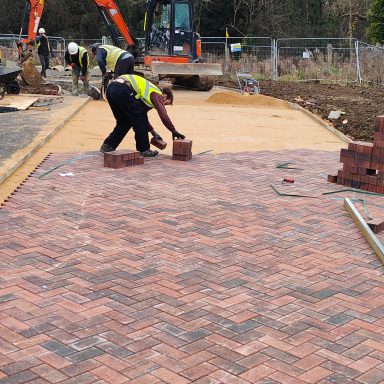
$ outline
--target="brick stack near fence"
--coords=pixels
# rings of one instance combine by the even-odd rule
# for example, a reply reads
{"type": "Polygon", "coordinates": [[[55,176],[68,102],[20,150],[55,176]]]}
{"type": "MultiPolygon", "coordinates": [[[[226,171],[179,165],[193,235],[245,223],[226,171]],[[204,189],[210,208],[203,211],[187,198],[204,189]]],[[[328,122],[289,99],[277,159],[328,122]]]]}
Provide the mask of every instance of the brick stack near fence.
{"type": "Polygon", "coordinates": [[[340,156],[340,160],[343,165],[342,170],[339,170],[337,176],[329,176],[328,180],[333,181],[346,186],[354,188],[384,194],[384,116],[377,116],[375,124],[374,143],[358,142],[349,143],[348,149],[341,149],[340,156]]]}

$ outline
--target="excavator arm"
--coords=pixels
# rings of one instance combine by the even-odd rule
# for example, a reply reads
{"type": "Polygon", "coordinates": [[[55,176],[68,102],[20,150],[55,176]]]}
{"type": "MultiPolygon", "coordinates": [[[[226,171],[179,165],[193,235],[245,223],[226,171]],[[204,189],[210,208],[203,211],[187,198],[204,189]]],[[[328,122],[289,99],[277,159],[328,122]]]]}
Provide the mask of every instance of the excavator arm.
{"type": "MultiPolygon", "coordinates": [[[[20,39],[18,43],[19,55],[20,57],[24,55],[24,51],[23,47],[27,46],[27,50],[31,51],[34,45],[41,18],[44,8],[44,4],[45,0],[27,0],[26,2],[23,19],[21,32],[20,33],[20,39]],[[28,37],[25,39],[21,39],[23,27],[28,22],[28,37]]],[[[118,37],[105,12],[107,12],[110,18],[116,26],[128,45],[133,48],[134,42],[131,36],[128,28],[115,1],[109,0],[92,0],[97,6],[104,20],[111,32],[115,44],[118,45],[118,37]]]]}
{"type": "Polygon", "coordinates": [[[110,0],[93,0],[103,17],[111,32],[112,37],[116,46],[118,42],[116,34],[114,30],[104,12],[106,10],[109,16],[113,21],[116,26],[128,45],[128,46],[133,47],[135,44],[131,36],[128,28],[122,16],[118,7],[114,1],[110,0]]]}
{"type": "Polygon", "coordinates": [[[44,8],[44,0],[27,0],[26,2],[23,19],[22,27],[20,33],[20,38],[18,43],[19,57],[23,56],[23,46],[27,45],[27,50],[31,51],[34,45],[41,18],[42,13],[44,8]],[[24,23],[25,25],[26,18],[28,18],[28,37],[25,39],[21,39],[24,23]]]}

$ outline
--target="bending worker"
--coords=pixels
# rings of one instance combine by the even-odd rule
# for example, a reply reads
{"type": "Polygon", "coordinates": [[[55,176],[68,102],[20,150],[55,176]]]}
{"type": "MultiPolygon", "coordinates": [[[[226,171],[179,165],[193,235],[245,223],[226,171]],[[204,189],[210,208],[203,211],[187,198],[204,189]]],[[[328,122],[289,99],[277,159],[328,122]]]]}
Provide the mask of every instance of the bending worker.
{"type": "Polygon", "coordinates": [[[96,55],[96,59],[102,73],[103,78],[107,77],[107,70],[114,72],[114,78],[126,74],[133,74],[134,70],[134,57],[128,52],[117,47],[109,45],[102,45],[99,43],[95,43],[91,45],[92,53],[96,55]]]}
{"type": "Polygon", "coordinates": [[[142,77],[137,75],[124,75],[110,82],[106,94],[108,102],[116,120],[116,125],[114,129],[105,140],[100,149],[101,152],[107,152],[114,151],[118,146],[132,127],[135,133],[136,149],[145,157],[156,157],[159,152],[150,150],[150,145],[148,135],[148,131],[156,138],[161,140],[160,134],[156,133],[149,121],[147,115],[149,110],[153,108],[157,110],[159,116],[166,128],[172,132],[172,138],[184,139],[186,137],[178,132],[171,121],[164,106],[173,104],[173,94],[170,88],[165,88],[161,89],[142,77]]]}
{"type": "Polygon", "coordinates": [[[67,50],[65,54],[65,61],[72,69],[72,94],[77,97],[78,93],[78,86],[79,78],[83,81],[85,93],[88,93],[89,87],[89,58],[88,53],[86,49],[78,46],[75,42],[69,42],[67,50]]]}
{"type": "Polygon", "coordinates": [[[36,38],[37,46],[38,50],[38,54],[40,61],[42,69],[41,70],[41,76],[45,78],[46,78],[46,71],[49,67],[49,56],[54,56],[51,50],[51,47],[47,35],[46,37],[46,32],[44,28],[39,28],[39,34],[36,38]]]}

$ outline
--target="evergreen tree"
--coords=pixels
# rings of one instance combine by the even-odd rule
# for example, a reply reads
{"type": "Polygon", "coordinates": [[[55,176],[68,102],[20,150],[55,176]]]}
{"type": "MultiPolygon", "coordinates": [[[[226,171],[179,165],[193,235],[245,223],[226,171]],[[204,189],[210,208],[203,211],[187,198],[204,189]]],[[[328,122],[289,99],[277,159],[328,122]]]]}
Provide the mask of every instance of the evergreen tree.
{"type": "Polygon", "coordinates": [[[368,14],[368,34],[373,44],[379,43],[384,45],[384,0],[373,0],[371,7],[368,14]]]}

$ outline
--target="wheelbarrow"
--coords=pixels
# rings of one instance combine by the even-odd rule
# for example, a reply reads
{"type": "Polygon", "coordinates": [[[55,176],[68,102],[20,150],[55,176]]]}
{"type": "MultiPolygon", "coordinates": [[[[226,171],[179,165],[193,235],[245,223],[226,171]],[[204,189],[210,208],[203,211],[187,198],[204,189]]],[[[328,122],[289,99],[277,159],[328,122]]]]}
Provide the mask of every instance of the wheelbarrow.
{"type": "Polygon", "coordinates": [[[5,93],[18,94],[20,91],[20,87],[17,82],[16,79],[19,74],[20,74],[21,70],[22,69],[11,69],[3,67],[0,66],[0,100],[4,98],[5,93]]]}

